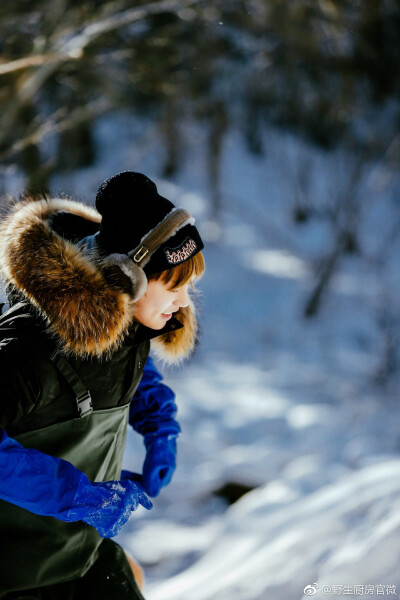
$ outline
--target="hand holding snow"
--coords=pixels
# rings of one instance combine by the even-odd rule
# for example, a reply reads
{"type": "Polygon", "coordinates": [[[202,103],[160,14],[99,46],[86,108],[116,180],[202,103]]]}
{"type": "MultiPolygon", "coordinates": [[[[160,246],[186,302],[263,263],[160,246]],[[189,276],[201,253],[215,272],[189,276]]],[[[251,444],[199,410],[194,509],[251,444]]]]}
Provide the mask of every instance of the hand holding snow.
{"type": "Polygon", "coordinates": [[[152,504],[139,485],[130,480],[114,481],[91,483],[84,474],[79,484],[73,507],[68,511],[67,521],[76,521],[81,520],[97,529],[102,537],[114,537],[128,520],[132,512],[138,508],[139,504],[149,510],[152,508],[152,504]]]}

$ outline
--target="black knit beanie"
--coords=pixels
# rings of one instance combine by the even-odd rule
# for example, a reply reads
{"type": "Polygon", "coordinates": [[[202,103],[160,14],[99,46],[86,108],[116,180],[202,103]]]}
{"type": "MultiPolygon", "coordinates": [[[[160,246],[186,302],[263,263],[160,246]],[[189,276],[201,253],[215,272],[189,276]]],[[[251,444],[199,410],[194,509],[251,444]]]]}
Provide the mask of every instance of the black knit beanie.
{"type": "MultiPolygon", "coordinates": [[[[97,193],[96,200],[96,208],[102,216],[98,238],[99,249],[106,255],[118,253],[126,254],[138,247],[145,236],[159,225],[163,219],[175,209],[174,204],[167,199],[158,194],[156,185],[143,174],[129,171],[118,174],[103,182],[97,193]]],[[[150,259],[144,267],[144,272],[149,275],[167,270],[187,260],[202,250],[204,246],[197,228],[193,225],[194,219],[190,218],[187,223],[180,227],[163,243],[155,250],[150,259]]]]}

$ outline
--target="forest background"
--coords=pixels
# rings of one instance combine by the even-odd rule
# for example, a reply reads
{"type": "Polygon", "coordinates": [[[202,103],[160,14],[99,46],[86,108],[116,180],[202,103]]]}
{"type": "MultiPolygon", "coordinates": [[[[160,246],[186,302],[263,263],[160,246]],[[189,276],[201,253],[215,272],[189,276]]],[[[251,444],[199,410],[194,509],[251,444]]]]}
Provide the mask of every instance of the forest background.
{"type": "MultiPolygon", "coordinates": [[[[304,586],[338,573],[341,541],[333,533],[343,521],[359,542],[344,543],[350,554],[354,544],[361,557],[342,583],[351,584],[350,576],[396,584],[399,548],[386,540],[382,550],[367,537],[380,529],[382,515],[399,492],[373,483],[375,475],[362,470],[389,457],[395,470],[400,446],[398,392],[400,366],[399,257],[400,225],[399,173],[400,145],[400,5],[394,0],[251,0],[130,2],[122,0],[5,0],[0,7],[0,190],[2,206],[7,209],[10,196],[63,193],[91,203],[102,180],[122,169],[140,170],[153,177],[170,198],[194,211],[205,240],[208,270],[202,286],[202,344],[189,369],[166,376],[177,391],[183,423],[181,473],[158,505],[159,514],[141,517],[123,540],[147,567],[149,598],[216,598],[248,599],[301,597],[304,586]],[[265,540],[275,539],[269,525],[280,515],[288,537],[302,528],[283,516],[283,505],[303,501],[335,481],[340,487],[343,475],[356,473],[375,489],[382,489],[380,513],[375,499],[351,507],[352,517],[324,514],[333,531],[315,540],[315,556],[304,560],[290,578],[282,575],[290,554],[280,537],[280,553],[265,540]],[[243,584],[234,556],[225,568],[219,561],[228,547],[211,550],[225,535],[206,518],[207,510],[228,528],[237,510],[243,521],[243,540],[251,523],[258,523],[261,566],[254,564],[253,588],[243,584]],[[217,592],[200,585],[211,565],[216,567],[217,592]],[[281,565],[267,573],[264,563],[281,555],[281,565]],[[269,516],[264,531],[253,502],[269,516]],[[195,472],[199,480],[188,491],[187,481],[195,472]],[[153,532],[165,531],[154,542],[153,532]],[[394,561],[383,566],[389,553],[394,561]]],[[[392,537],[398,534],[398,525],[389,528],[392,537]]],[[[347,497],[358,496],[350,485],[347,497]]],[[[388,481],[398,472],[387,470],[388,481]]]]}

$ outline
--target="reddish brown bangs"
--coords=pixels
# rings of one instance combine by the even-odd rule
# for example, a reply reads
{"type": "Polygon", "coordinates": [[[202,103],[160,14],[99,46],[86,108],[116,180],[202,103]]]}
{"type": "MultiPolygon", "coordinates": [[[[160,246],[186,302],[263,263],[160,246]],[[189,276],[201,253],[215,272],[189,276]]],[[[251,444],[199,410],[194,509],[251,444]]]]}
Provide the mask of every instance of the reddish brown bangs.
{"type": "Polygon", "coordinates": [[[205,268],[205,261],[202,252],[198,252],[196,255],[182,263],[168,270],[149,276],[148,280],[160,280],[170,285],[172,289],[181,287],[187,283],[191,282],[200,278],[204,272],[205,268]]]}

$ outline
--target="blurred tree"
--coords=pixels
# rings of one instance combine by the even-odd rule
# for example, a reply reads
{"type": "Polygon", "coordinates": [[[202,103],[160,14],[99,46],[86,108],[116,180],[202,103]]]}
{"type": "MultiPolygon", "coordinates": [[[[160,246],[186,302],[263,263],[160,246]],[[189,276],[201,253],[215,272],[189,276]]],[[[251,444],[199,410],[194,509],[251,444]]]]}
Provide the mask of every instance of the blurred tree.
{"type": "MultiPolygon", "coordinates": [[[[398,169],[400,153],[396,152],[400,119],[400,4],[395,0],[277,0],[137,0],[2,0],[0,11],[0,161],[3,166],[15,165],[25,173],[29,192],[46,192],[52,173],[64,169],[74,169],[95,160],[91,126],[106,111],[125,109],[151,117],[165,154],[163,172],[172,177],[186,159],[183,122],[199,122],[205,133],[212,219],[218,224],[222,211],[223,195],[220,188],[221,160],[225,137],[230,127],[241,127],[250,152],[260,156],[264,153],[263,129],[266,124],[289,130],[331,153],[340,144],[348,158],[348,178],[340,171],[333,185],[330,205],[320,198],[310,198],[311,165],[304,156],[296,165],[293,216],[297,226],[320,218],[332,233],[332,246],[316,263],[314,287],[303,311],[306,316],[316,315],[334,274],[348,253],[361,255],[358,232],[365,210],[359,191],[364,175],[364,166],[385,163],[393,171],[398,169]],[[375,118],[380,109],[385,119],[375,118]]],[[[391,373],[396,339],[387,333],[393,320],[390,315],[378,319],[387,341],[381,374],[391,373]]]]}
{"type": "MultiPolygon", "coordinates": [[[[400,6],[393,0],[356,2],[349,0],[215,0],[211,3],[200,0],[156,0],[150,3],[124,0],[32,0],[13,3],[8,0],[0,5],[0,75],[3,79],[0,94],[0,150],[2,162],[14,161],[25,169],[33,187],[44,188],[52,169],[73,168],[94,158],[89,125],[101,112],[126,107],[152,114],[158,120],[167,155],[164,172],[175,173],[182,159],[179,122],[184,118],[207,119],[210,132],[210,151],[217,156],[226,130],[218,114],[227,122],[238,122],[231,117],[232,111],[241,111],[244,131],[251,151],[259,154],[263,151],[260,133],[264,120],[295,130],[316,143],[330,148],[345,138],[355,149],[368,143],[354,124],[354,118],[364,114],[371,102],[381,102],[390,97],[398,97],[400,81],[396,74],[399,70],[400,6]],[[59,134],[59,156],[38,175],[42,158],[41,140],[51,132],[59,134]]],[[[218,160],[209,159],[211,188],[216,185],[218,160]]]]}

